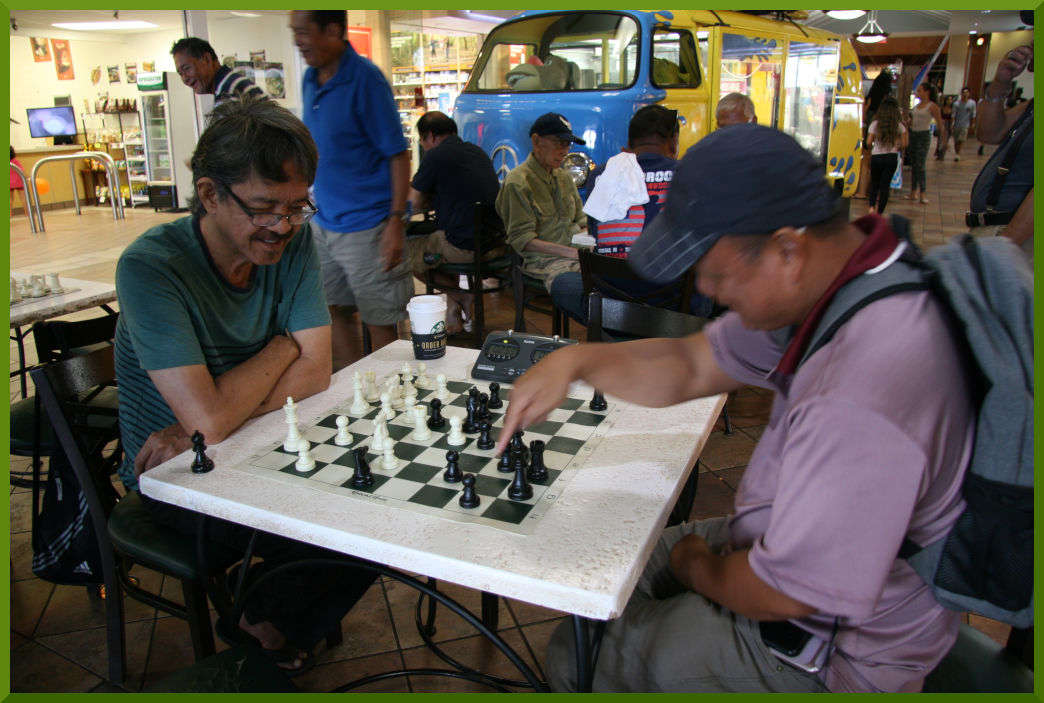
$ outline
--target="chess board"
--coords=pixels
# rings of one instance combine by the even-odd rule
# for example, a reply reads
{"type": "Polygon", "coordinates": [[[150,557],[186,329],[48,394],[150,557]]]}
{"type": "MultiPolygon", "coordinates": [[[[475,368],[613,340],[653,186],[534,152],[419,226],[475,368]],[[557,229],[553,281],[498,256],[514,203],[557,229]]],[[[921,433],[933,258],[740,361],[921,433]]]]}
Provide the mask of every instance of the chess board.
{"type": "Polygon", "coordinates": [[[16,301],[10,301],[9,304],[12,309],[16,309],[22,306],[46,300],[52,298],[78,292],[79,288],[66,287],[56,292],[48,290],[48,292],[41,296],[30,296],[23,294],[22,300],[16,301]]]}
{"type": "MultiPolygon", "coordinates": [[[[616,409],[612,402],[604,412],[590,410],[587,398],[569,396],[541,423],[526,429],[523,440],[527,447],[535,438],[545,441],[544,462],[549,473],[544,481],[532,481],[533,497],[521,502],[506,497],[515,473],[497,471],[498,456],[492,450],[477,449],[478,433],[466,434],[466,445],[451,447],[447,442],[450,415],[466,416],[467,391],[475,385],[482,392],[489,392],[486,383],[449,379],[442,414],[448,420],[443,428],[431,431],[431,439],[420,441],[412,438],[412,425],[401,411],[387,426],[399,465],[393,470],[384,469],[381,455],[369,450],[366,455],[375,482],[364,489],[353,488],[349,482],[355,472],[351,449],[369,445],[380,403],[372,404],[369,412],[360,417],[349,414],[351,397],[311,424],[301,424],[301,436],[311,442],[315,468],[302,472],[295,468],[297,453],[283,450],[282,437],[234,468],[358,500],[376,502],[396,508],[437,515],[453,521],[481,523],[518,534],[529,534],[582,466],[615,421],[616,409]],[[462,483],[445,483],[446,453],[451,449],[458,451],[461,472],[475,474],[480,506],[468,510],[459,505],[462,483]],[[352,443],[346,446],[335,445],[337,415],[348,415],[352,443]]],[[[502,383],[500,394],[504,406],[491,412],[492,437],[496,438],[510,402],[511,386],[502,383]]],[[[435,391],[417,388],[417,405],[426,407],[435,395],[435,391]]]]}

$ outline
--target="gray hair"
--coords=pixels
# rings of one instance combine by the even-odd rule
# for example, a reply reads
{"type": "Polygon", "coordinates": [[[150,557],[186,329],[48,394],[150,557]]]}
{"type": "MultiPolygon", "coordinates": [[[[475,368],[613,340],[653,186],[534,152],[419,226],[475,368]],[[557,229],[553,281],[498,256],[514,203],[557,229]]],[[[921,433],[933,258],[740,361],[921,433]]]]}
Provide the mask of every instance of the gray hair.
{"type": "Polygon", "coordinates": [[[753,122],[756,117],[754,105],[751,99],[747,96],[737,92],[733,92],[722,97],[717,106],[715,116],[716,121],[719,126],[732,124],[753,122]]]}
{"type": "Polygon", "coordinates": [[[193,195],[190,199],[190,209],[195,216],[205,215],[205,209],[195,193],[195,184],[203,177],[211,178],[218,183],[219,197],[224,198],[224,187],[243,182],[255,175],[275,182],[287,182],[290,177],[286,168],[287,161],[292,163],[297,174],[310,185],[314,182],[318,158],[317,148],[306,125],[289,111],[271,100],[247,97],[241,100],[229,100],[216,107],[210,116],[208,125],[199,140],[190,162],[193,175],[193,195]]]}

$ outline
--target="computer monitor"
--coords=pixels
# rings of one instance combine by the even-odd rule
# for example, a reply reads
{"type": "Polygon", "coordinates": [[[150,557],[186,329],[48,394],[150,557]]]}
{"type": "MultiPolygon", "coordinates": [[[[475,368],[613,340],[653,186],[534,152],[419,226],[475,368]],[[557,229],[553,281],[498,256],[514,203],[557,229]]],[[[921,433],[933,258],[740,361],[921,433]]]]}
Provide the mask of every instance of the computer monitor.
{"type": "Polygon", "coordinates": [[[73,109],[70,105],[56,107],[32,108],[27,109],[27,113],[31,137],[36,138],[66,136],[74,136],[78,133],[73,109]]]}

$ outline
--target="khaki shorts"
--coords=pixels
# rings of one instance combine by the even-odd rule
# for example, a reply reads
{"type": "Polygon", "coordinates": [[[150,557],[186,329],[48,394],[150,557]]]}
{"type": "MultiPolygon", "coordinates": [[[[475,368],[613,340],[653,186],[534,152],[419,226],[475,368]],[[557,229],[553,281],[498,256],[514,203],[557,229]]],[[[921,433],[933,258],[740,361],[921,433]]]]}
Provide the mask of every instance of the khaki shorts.
{"type": "Polygon", "coordinates": [[[543,256],[538,259],[529,259],[522,267],[524,272],[531,276],[542,280],[549,293],[554,279],[561,274],[569,272],[580,272],[579,260],[570,258],[550,256],[543,256]]]}
{"type": "Polygon", "coordinates": [[[965,127],[955,128],[953,130],[953,138],[955,142],[963,142],[967,140],[968,131],[968,127],[966,125],[965,127]]]}
{"type": "MultiPolygon", "coordinates": [[[[422,237],[412,237],[407,240],[408,254],[413,274],[419,278],[423,279],[426,272],[442,263],[466,264],[474,262],[474,251],[460,248],[449,242],[444,230],[437,230],[426,236],[422,237]],[[433,264],[424,263],[424,255],[429,253],[440,255],[439,260],[433,264]]],[[[485,259],[495,258],[504,254],[504,247],[497,247],[485,254],[485,259]]]]}
{"type": "Polygon", "coordinates": [[[372,229],[343,233],[323,228],[313,220],[311,227],[322,270],[324,291],[329,306],[356,306],[363,321],[371,325],[391,325],[407,317],[405,307],[414,291],[407,255],[392,271],[384,272],[379,253],[378,239],[385,225],[384,221],[372,229]]]}

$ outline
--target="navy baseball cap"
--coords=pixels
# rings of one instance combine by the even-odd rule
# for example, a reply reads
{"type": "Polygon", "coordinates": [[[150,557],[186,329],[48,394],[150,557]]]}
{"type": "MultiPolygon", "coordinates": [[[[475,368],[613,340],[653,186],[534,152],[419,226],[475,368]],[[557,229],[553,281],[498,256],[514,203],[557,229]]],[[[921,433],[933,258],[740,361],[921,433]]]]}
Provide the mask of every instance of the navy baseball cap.
{"type": "Polygon", "coordinates": [[[573,134],[571,125],[565,117],[557,113],[547,113],[537,118],[531,127],[529,133],[531,135],[536,134],[540,136],[551,136],[569,140],[573,143],[583,145],[587,143],[582,139],[573,134]]]}
{"type": "Polygon", "coordinates": [[[706,254],[721,237],[730,234],[768,234],[784,226],[800,227],[826,221],[838,212],[839,196],[827,182],[823,165],[788,135],[776,129],[754,124],[740,124],[717,129],[690,148],[676,167],[664,207],[632,246],[627,259],[634,270],[644,278],[658,282],[674,281],[706,254]]]}

